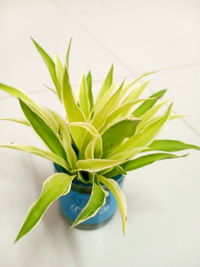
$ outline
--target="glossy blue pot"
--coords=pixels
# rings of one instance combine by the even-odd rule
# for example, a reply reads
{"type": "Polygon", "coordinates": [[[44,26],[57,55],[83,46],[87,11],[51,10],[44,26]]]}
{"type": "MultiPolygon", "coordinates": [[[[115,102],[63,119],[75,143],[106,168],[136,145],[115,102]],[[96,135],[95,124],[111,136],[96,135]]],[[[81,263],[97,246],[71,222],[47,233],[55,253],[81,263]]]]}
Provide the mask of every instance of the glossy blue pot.
{"type": "MultiPolygon", "coordinates": [[[[92,189],[92,185],[80,182],[75,178],[72,183],[71,191],[66,195],[59,198],[59,203],[60,209],[66,221],[70,224],[72,224],[81,211],[86,205],[90,197],[92,189]]],[[[116,210],[117,206],[116,200],[111,192],[105,187],[103,188],[108,192],[108,196],[107,196],[105,205],[101,207],[97,214],[93,217],[82,223],[75,227],[77,228],[84,229],[95,229],[100,227],[107,223],[113,216],[116,210]]],[[[124,179],[124,175],[119,175],[112,178],[120,185],[118,186],[122,187],[124,179]]],[[[54,164],[56,172],[66,172],[60,165],[54,164]]]]}

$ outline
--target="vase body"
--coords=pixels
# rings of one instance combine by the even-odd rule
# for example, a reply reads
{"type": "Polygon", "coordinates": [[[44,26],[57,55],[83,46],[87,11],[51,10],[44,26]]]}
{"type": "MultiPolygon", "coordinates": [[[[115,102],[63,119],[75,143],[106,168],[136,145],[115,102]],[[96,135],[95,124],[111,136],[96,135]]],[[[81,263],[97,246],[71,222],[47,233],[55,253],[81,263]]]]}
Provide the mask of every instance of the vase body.
{"type": "MultiPolygon", "coordinates": [[[[92,185],[90,184],[83,183],[75,179],[72,183],[71,191],[66,195],[59,198],[59,204],[61,212],[68,223],[72,224],[81,211],[86,205],[89,200],[92,189],[92,185]]],[[[98,228],[102,226],[108,222],[113,216],[117,208],[117,204],[115,199],[113,195],[108,189],[104,187],[104,189],[109,193],[106,199],[106,203],[101,207],[96,215],[75,227],[77,228],[89,230],[98,228]]],[[[120,185],[118,186],[122,187],[124,179],[124,175],[119,175],[112,178],[120,185]]],[[[56,172],[64,172],[63,168],[56,164],[54,165],[56,172]]]]}

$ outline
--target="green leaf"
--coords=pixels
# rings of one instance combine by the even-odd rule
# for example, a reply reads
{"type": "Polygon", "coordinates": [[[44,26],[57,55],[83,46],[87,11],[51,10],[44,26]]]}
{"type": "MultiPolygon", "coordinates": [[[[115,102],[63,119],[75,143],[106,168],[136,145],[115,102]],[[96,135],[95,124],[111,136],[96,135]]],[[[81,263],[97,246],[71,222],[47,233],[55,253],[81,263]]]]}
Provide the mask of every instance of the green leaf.
{"type": "Polygon", "coordinates": [[[104,81],[102,86],[97,97],[96,102],[97,104],[105,94],[110,87],[111,87],[113,80],[113,74],[114,66],[112,65],[107,75],[105,80],[104,81]]]}
{"type": "Polygon", "coordinates": [[[80,158],[84,158],[83,157],[85,153],[85,150],[87,146],[92,139],[97,139],[97,141],[95,143],[95,155],[101,156],[102,154],[102,141],[101,136],[98,131],[92,124],[85,122],[72,122],[74,123],[70,123],[69,126],[71,132],[72,134],[72,129],[73,127],[84,128],[82,129],[86,131],[84,132],[82,132],[82,136],[80,140],[80,158]]]}
{"type": "Polygon", "coordinates": [[[120,166],[115,166],[114,169],[116,169],[119,174],[123,175],[127,175],[127,172],[119,165],[120,166]]]}
{"type": "MultiPolygon", "coordinates": [[[[189,117],[188,115],[176,114],[171,114],[168,119],[169,120],[181,119],[182,118],[189,117]]],[[[160,118],[162,117],[159,115],[154,117],[148,121],[147,122],[144,126],[146,126],[146,125],[154,122],[160,118]]],[[[156,109],[159,108],[163,105],[169,101],[167,100],[165,101],[164,101],[161,103],[160,103],[151,109],[155,109],[154,108],[156,109]],[[161,105],[160,106],[160,107],[157,106],[161,105]]],[[[145,117],[147,114],[144,114],[145,117]]],[[[149,109],[149,111],[147,113],[151,111],[149,109]]]]}
{"type": "Polygon", "coordinates": [[[96,157],[100,157],[102,153],[102,140],[97,137],[94,138],[90,141],[86,147],[85,152],[84,154],[86,159],[94,159],[96,157]]]}
{"type": "Polygon", "coordinates": [[[163,90],[161,90],[150,96],[150,98],[156,98],[154,99],[147,100],[138,107],[133,113],[134,116],[139,117],[140,117],[150,109],[158,100],[159,99],[165,94],[167,90],[165,89],[163,90]]]}
{"type": "MultiPolygon", "coordinates": [[[[48,108],[43,108],[45,114],[48,118],[51,123],[50,122],[50,126],[48,122],[47,124],[52,128],[55,133],[59,135],[61,125],[65,124],[65,122],[63,118],[56,112],[48,108]]],[[[38,112],[37,114],[39,115],[38,112]]]]}
{"type": "MultiPolygon", "coordinates": [[[[146,128],[146,125],[152,122],[152,119],[153,117],[159,110],[161,108],[169,101],[167,100],[164,101],[156,105],[151,108],[143,115],[142,115],[140,119],[141,119],[141,123],[139,125],[137,129],[137,131],[141,131],[145,126],[146,128]]],[[[170,117],[169,118],[170,120],[170,117]]]]}
{"type": "Polygon", "coordinates": [[[60,156],[65,159],[66,159],[66,155],[64,149],[57,136],[52,130],[40,116],[39,116],[21,100],[19,99],[20,104],[24,114],[30,123],[33,128],[40,137],[49,148],[52,152],[60,156]]]}
{"type": "Polygon", "coordinates": [[[18,89],[15,88],[4,84],[0,83],[0,89],[14,97],[21,99],[24,102],[29,106],[40,116],[41,116],[50,127],[55,130],[53,125],[52,122],[51,117],[50,119],[46,111],[48,110],[43,108],[42,108],[38,105],[28,96],[23,92],[18,89]]]}
{"type": "Polygon", "coordinates": [[[76,169],[76,163],[77,157],[75,152],[72,146],[72,140],[70,135],[69,126],[65,124],[61,127],[62,138],[63,140],[63,146],[65,150],[69,164],[70,164],[71,169],[76,169]]]}
{"type": "MultiPolygon", "coordinates": [[[[83,114],[81,110],[76,103],[72,90],[69,79],[69,77],[67,69],[65,67],[65,70],[63,78],[62,97],[64,106],[67,114],[68,121],[71,122],[81,122],[85,121],[84,115],[83,114]]],[[[77,147],[80,148],[80,145],[82,140],[83,134],[83,130],[81,129],[72,129],[72,131],[71,133],[74,141],[77,147]]]]}
{"type": "Polygon", "coordinates": [[[40,219],[48,207],[57,199],[61,196],[67,194],[69,191],[71,187],[71,183],[75,176],[69,176],[68,174],[62,173],[56,173],[48,178],[43,184],[43,188],[38,200],[35,202],[29,210],[26,218],[16,238],[15,242],[18,241],[18,240],[32,229],[40,219]]]}
{"type": "MultiPolygon", "coordinates": [[[[115,90],[116,86],[116,82],[114,82],[108,89],[102,98],[97,102],[95,104],[93,108],[93,112],[92,116],[95,113],[99,112],[99,111],[112,96],[115,90]]],[[[120,97],[120,93],[118,98],[121,99],[120,97]]]]}
{"type": "Polygon", "coordinates": [[[106,202],[106,198],[108,194],[102,187],[100,184],[94,181],[93,184],[92,192],[89,200],[87,204],[83,209],[76,219],[72,225],[72,227],[74,227],[79,224],[96,215],[99,210],[106,202]]]}
{"type": "Polygon", "coordinates": [[[88,96],[90,104],[90,111],[93,109],[94,103],[93,95],[92,90],[92,75],[90,71],[89,71],[86,77],[86,81],[88,89],[88,96]]]}
{"type": "Polygon", "coordinates": [[[147,81],[143,83],[132,90],[129,94],[122,102],[124,104],[126,103],[137,99],[147,87],[149,85],[150,81],[147,81]]]}
{"type": "Polygon", "coordinates": [[[149,151],[159,151],[174,152],[189,149],[195,149],[200,150],[200,147],[195,145],[189,144],[176,140],[155,140],[149,145],[148,146],[149,148],[144,152],[149,151]]]}
{"type": "Polygon", "coordinates": [[[154,153],[156,154],[151,154],[143,156],[137,158],[126,162],[127,163],[122,164],[122,168],[126,171],[131,171],[145,166],[151,164],[156,161],[160,160],[167,159],[179,158],[187,156],[188,154],[183,155],[179,156],[177,155],[166,153],[154,153]]]}
{"type": "Polygon", "coordinates": [[[156,71],[152,71],[152,72],[145,73],[139,76],[134,80],[130,83],[124,87],[121,93],[121,97],[125,95],[130,88],[131,88],[139,81],[143,78],[145,77],[156,73],[156,71]]]}
{"type": "Polygon", "coordinates": [[[74,127],[82,128],[84,129],[93,136],[95,137],[100,136],[100,135],[97,129],[91,124],[87,122],[73,122],[69,123],[69,125],[70,129],[74,127]]]}
{"type": "Polygon", "coordinates": [[[136,128],[140,120],[133,118],[125,118],[121,120],[112,125],[111,126],[111,127],[106,130],[102,136],[103,145],[104,157],[106,153],[107,155],[109,150],[118,145],[126,138],[133,136],[136,130],[136,128]]]}
{"type": "MultiPolygon", "coordinates": [[[[134,106],[135,105],[146,100],[149,100],[146,98],[142,99],[139,99],[128,102],[119,106],[113,111],[109,114],[105,121],[104,125],[108,125],[106,124],[110,123],[121,116],[129,115],[131,113],[134,106]]],[[[105,126],[101,128],[101,129],[103,128],[103,130],[105,126]]]]}
{"type": "Polygon", "coordinates": [[[119,166],[121,165],[117,165],[117,166],[105,169],[98,172],[99,175],[103,175],[107,173],[112,171],[114,169],[116,169],[114,168],[119,166]]]}
{"type": "Polygon", "coordinates": [[[13,143],[15,144],[5,145],[0,145],[0,147],[8,148],[22,151],[34,154],[41,157],[45,158],[53,162],[58,164],[67,170],[69,170],[70,169],[68,164],[64,159],[57,155],[49,151],[46,151],[39,148],[35,147],[31,145],[19,144],[13,143]]]}
{"type": "Polygon", "coordinates": [[[126,161],[132,158],[137,154],[142,152],[149,147],[133,147],[135,148],[125,150],[125,151],[120,152],[116,153],[112,153],[112,154],[107,156],[108,159],[117,160],[124,159],[124,161],[126,161]]]}
{"type": "Polygon", "coordinates": [[[114,155],[115,153],[119,153],[127,150],[130,149],[134,148],[147,146],[158,133],[162,127],[166,122],[168,119],[169,118],[172,106],[172,104],[171,104],[163,116],[162,116],[154,122],[146,126],[143,131],[142,131],[131,137],[115,150],[111,153],[114,155]]]}
{"type": "Polygon", "coordinates": [[[116,181],[112,179],[108,179],[102,176],[98,176],[98,177],[100,181],[101,182],[106,185],[107,188],[111,191],[114,196],[116,200],[120,211],[122,222],[122,228],[124,235],[126,231],[127,215],[127,206],[125,197],[117,182],[116,181]]]}
{"type": "Polygon", "coordinates": [[[87,159],[85,160],[78,160],[77,163],[77,169],[80,170],[91,171],[91,172],[95,171],[95,172],[108,168],[113,167],[122,163],[122,160],[118,160],[100,159],[87,159]]]}
{"type": "Polygon", "coordinates": [[[70,41],[68,45],[66,56],[66,65],[68,72],[69,70],[69,59],[71,47],[72,39],[70,39],[70,41]]]}
{"type": "Polygon", "coordinates": [[[63,80],[63,84],[62,93],[63,102],[67,115],[69,122],[79,122],[84,121],[84,116],[80,109],[76,103],[73,93],[71,85],[70,86],[69,75],[67,69],[65,68],[63,80]]]}
{"type": "MultiPolygon", "coordinates": [[[[120,166],[126,171],[130,171],[138,169],[148,165],[160,160],[168,159],[172,159],[184,157],[188,155],[189,154],[182,155],[180,156],[172,154],[166,153],[157,153],[153,154],[150,154],[136,158],[137,159],[130,160],[120,166]]],[[[116,169],[104,174],[104,176],[109,177],[113,177],[121,173],[116,169]]]]}
{"type": "Polygon", "coordinates": [[[56,62],[55,60],[56,64],[55,65],[56,73],[59,83],[60,87],[62,87],[63,79],[64,72],[64,68],[61,61],[60,60],[58,56],[56,56],[56,62]]]}
{"type": "Polygon", "coordinates": [[[52,59],[40,45],[32,38],[31,38],[36,48],[40,54],[44,61],[48,69],[53,82],[57,90],[57,95],[58,93],[59,98],[61,98],[61,90],[59,82],[56,74],[56,70],[54,61],[52,59]]]}
{"type": "Polygon", "coordinates": [[[41,112],[41,108],[32,100],[31,100],[29,96],[28,96],[22,91],[20,91],[20,90],[10,86],[0,83],[0,89],[14,97],[19,98],[28,104],[34,107],[34,109],[35,109],[41,112]]]}
{"type": "Polygon", "coordinates": [[[0,118],[0,120],[10,121],[22,124],[27,126],[31,126],[30,125],[28,121],[24,119],[14,118],[0,118]]]}
{"type": "MultiPolygon", "coordinates": [[[[118,168],[113,167],[113,168],[106,169],[103,171],[99,172],[100,175],[103,175],[108,178],[113,178],[118,175],[120,175],[120,170],[116,169],[118,168]]],[[[122,166],[120,165],[119,165],[120,167],[122,166]]]]}
{"type": "Polygon", "coordinates": [[[119,96],[121,91],[123,87],[124,82],[122,82],[122,83],[116,92],[108,99],[104,105],[102,105],[100,109],[95,113],[93,118],[91,122],[94,126],[98,129],[102,126],[106,119],[108,115],[111,111],[118,103],[120,101],[119,96]]]}
{"type": "Polygon", "coordinates": [[[80,88],[79,97],[79,104],[82,110],[85,115],[85,118],[88,119],[90,112],[90,104],[88,88],[85,76],[83,76],[80,88]]]}

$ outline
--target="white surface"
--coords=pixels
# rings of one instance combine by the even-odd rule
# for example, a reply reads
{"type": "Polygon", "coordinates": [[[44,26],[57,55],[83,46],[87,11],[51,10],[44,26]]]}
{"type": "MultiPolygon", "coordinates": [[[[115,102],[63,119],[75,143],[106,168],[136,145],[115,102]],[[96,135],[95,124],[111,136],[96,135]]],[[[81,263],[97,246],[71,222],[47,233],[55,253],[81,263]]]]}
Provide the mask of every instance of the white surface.
{"type": "MultiPolygon", "coordinates": [[[[100,87],[100,82],[112,62],[116,63],[116,78],[157,68],[161,70],[150,85],[153,90],[169,87],[168,95],[176,102],[174,107],[177,112],[192,116],[184,121],[170,122],[160,135],[167,138],[176,138],[200,145],[199,108],[200,66],[199,1],[164,1],[160,0],[142,1],[109,1],[101,0],[69,1],[59,0],[13,1],[2,0],[0,4],[0,29],[1,33],[0,52],[0,81],[17,87],[29,92],[35,100],[62,112],[52,95],[42,87],[41,83],[49,83],[48,73],[29,39],[30,35],[37,39],[53,56],[56,52],[64,55],[67,41],[73,36],[73,45],[71,65],[73,84],[78,85],[83,72],[92,67],[96,88],[100,87]]],[[[193,150],[188,158],[162,161],[128,174],[124,188],[128,204],[128,227],[126,237],[122,236],[119,213],[117,213],[111,222],[101,229],[92,231],[71,230],[64,222],[58,210],[57,203],[51,206],[38,226],[16,245],[12,244],[26,211],[39,194],[43,180],[53,172],[51,163],[43,159],[25,153],[1,149],[0,154],[0,210],[1,214],[0,227],[0,266],[5,267],[51,267],[58,266],[81,267],[101,267],[105,266],[122,267],[200,267],[199,249],[200,245],[200,176],[199,153],[193,150]]],[[[5,143],[13,141],[40,144],[35,135],[25,127],[6,122],[0,122],[0,142],[5,143]]],[[[0,91],[0,117],[21,115],[17,102],[0,91]]]]}

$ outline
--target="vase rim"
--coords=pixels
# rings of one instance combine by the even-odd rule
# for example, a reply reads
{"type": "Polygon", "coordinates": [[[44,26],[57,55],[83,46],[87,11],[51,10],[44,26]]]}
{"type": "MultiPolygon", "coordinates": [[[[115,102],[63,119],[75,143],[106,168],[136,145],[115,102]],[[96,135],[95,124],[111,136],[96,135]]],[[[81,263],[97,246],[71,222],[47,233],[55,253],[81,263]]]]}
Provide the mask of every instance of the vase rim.
{"type": "MultiPolygon", "coordinates": [[[[90,183],[85,183],[81,181],[79,181],[76,177],[72,182],[72,184],[75,184],[81,186],[88,187],[92,187],[92,184],[90,183]]],[[[59,165],[55,163],[53,163],[54,166],[57,172],[65,172],[64,168],[59,165]]],[[[120,174],[113,177],[108,178],[110,179],[114,179],[115,181],[119,181],[120,179],[124,179],[125,175],[120,174]]]]}

